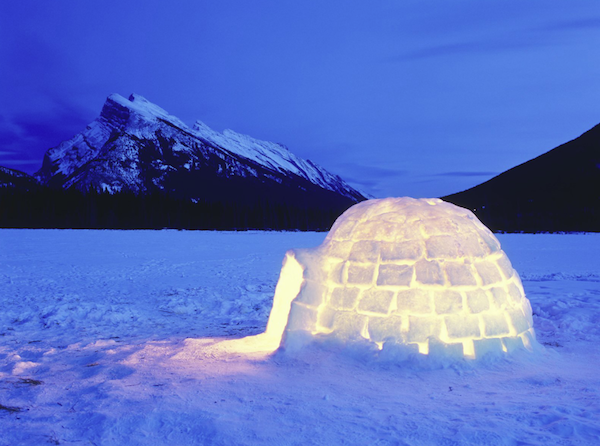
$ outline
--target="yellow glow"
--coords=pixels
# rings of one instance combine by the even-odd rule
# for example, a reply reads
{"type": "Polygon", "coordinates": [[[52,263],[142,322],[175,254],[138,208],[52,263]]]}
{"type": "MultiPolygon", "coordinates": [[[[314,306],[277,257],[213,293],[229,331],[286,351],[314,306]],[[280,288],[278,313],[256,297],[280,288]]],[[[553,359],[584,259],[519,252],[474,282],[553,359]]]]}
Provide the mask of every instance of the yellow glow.
{"type": "Polygon", "coordinates": [[[365,339],[371,340],[371,339],[370,335],[368,331],[367,324],[365,323],[362,328],[361,332],[361,336],[365,339]]]}
{"type": "Polygon", "coordinates": [[[476,355],[475,354],[474,344],[472,339],[468,339],[470,340],[465,340],[462,342],[463,348],[463,352],[464,356],[471,359],[475,359],[476,355]]]}
{"type": "Polygon", "coordinates": [[[267,327],[265,332],[255,336],[249,336],[244,338],[224,341],[219,344],[219,347],[229,352],[272,352],[279,348],[286,325],[288,321],[292,301],[298,294],[302,284],[302,275],[304,270],[295,257],[293,252],[288,252],[285,257],[277,286],[276,286],[272,309],[268,320],[267,327]]]}
{"type": "Polygon", "coordinates": [[[534,329],[531,329],[527,331],[519,335],[519,336],[522,341],[525,348],[531,351],[533,350],[533,346],[531,342],[531,340],[533,338],[534,334],[532,333],[534,329]],[[531,335],[533,337],[531,338],[530,338],[531,335]]]}
{"type": "Polygon", "coordinates": [[[381,350],[385,339],[391,339],[398,343],[418,346],[419,354],[430,355],[429,338],[448,345],[462,345],[463,357],[475,360],[480,342],[482,351],[496,349],[508,352],[506,340],[520,338],[526,348],[532,349],[535,337],[531,324],[531,309],[526,300],[520,280],[493,234],[468,211],[437,199],[415,200],[407,197],[365,201],[352,207],[338,219],[322,245],[312,250],[289,251],[284,260],[265,334],[222,343],[227,350],[240,352],[273,351],[286,342],[286,336],[296,333],[336,336],[340,340],[349,342],[360,337],[372,342],[381,350]]]}
{"type": "Polygon", "coordinates": [[[297,260],[292,252],[288,252],[285,259],[275,291],[272,310],[269,317],[265,334],[270,337],[280,342],[286,325],[287,324],[292,302],[294,298],[298,296],[302,283],[302,275],[304,270],[297,260]]]}

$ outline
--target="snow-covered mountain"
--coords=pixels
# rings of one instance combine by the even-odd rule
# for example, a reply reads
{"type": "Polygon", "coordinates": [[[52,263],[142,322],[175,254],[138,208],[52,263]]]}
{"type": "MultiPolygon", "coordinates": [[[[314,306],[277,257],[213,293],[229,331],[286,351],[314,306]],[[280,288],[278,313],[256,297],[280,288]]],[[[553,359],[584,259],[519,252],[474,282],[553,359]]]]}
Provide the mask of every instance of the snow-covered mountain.
{"type": "Polygon", "coordinates": [[[127,99],[116,93],[107,98],[100,115],[80,133],[46,152],[42,167],[35,175],[42,184],[57,187],[85,190],[92,188],[111,192],[124,191],[143,193],[161,191],[192,200],[205,200],[207,196],[224,195],[260,196],[268,198],[277,197],[282,201],[286,196],[295,199],[300,193],[308,202],[326,197],[335,201],[341,199],[350,203],[364,199],[363,195],[343,181],[339,176],[330,173],[310,161],[299,158],[282,145],[259,140],[227,130],[220,134],[199,121],[191,128],[161,108],[138,95],[132,95],[127,99]]]}

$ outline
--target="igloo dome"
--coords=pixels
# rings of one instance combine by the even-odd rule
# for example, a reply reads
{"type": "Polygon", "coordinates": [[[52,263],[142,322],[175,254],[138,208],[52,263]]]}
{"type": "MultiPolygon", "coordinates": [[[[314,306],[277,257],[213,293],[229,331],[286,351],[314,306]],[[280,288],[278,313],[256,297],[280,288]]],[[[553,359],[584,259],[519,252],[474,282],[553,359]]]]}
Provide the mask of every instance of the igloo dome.
{"type": "Polygon", "coordinates": [[[364,201],[352,207],[339,217],[321,246],[313,249],[290,250],[286,253],[266,332],[258,337],[267,349],[290,345],[299,340],[333,337],[343,343],[368,342],[383,350],[387,345],[395,345],[425,355],[441,351],[469,358],[477,358],[487,352],[508,352],[520,347],[531,348],[535,341],[531,306],[525,296],[520,279],[494,235],[469,211],[438,199],[387,198],[364,201]]]}

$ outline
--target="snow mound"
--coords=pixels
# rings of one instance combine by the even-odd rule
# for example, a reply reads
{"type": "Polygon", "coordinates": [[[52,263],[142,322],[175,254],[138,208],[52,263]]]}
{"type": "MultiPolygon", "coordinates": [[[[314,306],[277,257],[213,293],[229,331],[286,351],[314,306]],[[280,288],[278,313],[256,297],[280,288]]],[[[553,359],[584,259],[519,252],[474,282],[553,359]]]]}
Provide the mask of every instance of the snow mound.
{"type": "Polygon", "coordinates": [[[352,207],[337,220],[321,246],[313,249],[289,250],[284,260],[266,332],[258,336],[238,341],[237,346],[244,345],[247,350],[284,348],[292,351],[314,340],[329,341],[348,346],[371,345],[374,352],[385,350],[384,356],[426,355],[431,357],[478,359],[489,354],[500,355],[524,348],[531,350],[536,345],[531,306],[524,293],[520,278],[494,235],[470,211],[436,199],[389,198],[362,202],[352,207]]]}

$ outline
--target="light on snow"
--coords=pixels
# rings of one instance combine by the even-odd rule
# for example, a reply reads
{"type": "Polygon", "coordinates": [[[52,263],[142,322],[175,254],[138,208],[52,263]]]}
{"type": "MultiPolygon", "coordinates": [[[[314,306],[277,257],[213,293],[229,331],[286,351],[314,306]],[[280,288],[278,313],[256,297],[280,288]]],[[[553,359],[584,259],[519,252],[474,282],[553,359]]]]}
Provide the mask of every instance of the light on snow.
{"type": "Polygon", "coordinates": [[[312,340],[334,338],[341,343],[368,342],[380,350],[390,346],[425,355],[441,355],[474,359],[486,353],[500,354],[524,347],[531,350],[535,342],[531,306],[524,293],[520,279],[496,238],[470,211],[436,199],[389,198],[362,202],[352,207],[339,217],[321,246],[313,249],[290,250],[286,253],[266,331],[260,335],[225,342],[223,346],[230,351],[273,351],[280,347],[293,348],[312,340]]]}

